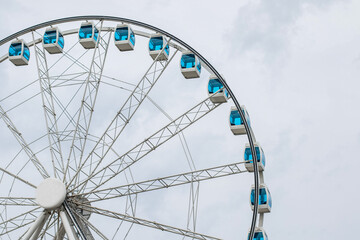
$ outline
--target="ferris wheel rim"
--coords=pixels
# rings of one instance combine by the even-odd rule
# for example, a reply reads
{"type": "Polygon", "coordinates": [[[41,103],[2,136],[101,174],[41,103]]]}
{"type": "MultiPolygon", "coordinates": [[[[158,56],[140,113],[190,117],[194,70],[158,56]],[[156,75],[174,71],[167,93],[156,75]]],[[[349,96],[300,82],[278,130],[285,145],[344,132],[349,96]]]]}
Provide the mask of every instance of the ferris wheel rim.
{"type": "MultiPolygon", "coordinates": [[[[126,18],[112,16],[98,15],[85,15],[81,16],[77,16],[61,18],[44,22],[24,29],[19,31],[4,38],[0,42],[0,46],[1,46],[23,35],[51,25],[66,23],[71,22],[89,20],[110,21],[127,23],[148,29],[152,30],[156,32],[164,35],[176,42],[179,43],[199,58],[219,80],[227,91],[229,95],[234,103],[242,119],[246,119],[242,110],[241,106],[237,100],[235,94],[234,94],[225,80],[206,58],[204,57],[198,52],[188,44],[168,32],[149,24],[139,21],[126,18]]],[[[254,181],[254,204],[252,220],[250,228],[249,239],[253,239],[255,232],[256,224],[258,212],[259,200],[259,171],[257,163],[258,162],[257,155],[255,149],[255,145],[256,139],[251,127],[250,127],[248,122],[245,120],[243,123],[246,130],[246,134],[249,142],[251,152],[253,157],[254,181]]]]}

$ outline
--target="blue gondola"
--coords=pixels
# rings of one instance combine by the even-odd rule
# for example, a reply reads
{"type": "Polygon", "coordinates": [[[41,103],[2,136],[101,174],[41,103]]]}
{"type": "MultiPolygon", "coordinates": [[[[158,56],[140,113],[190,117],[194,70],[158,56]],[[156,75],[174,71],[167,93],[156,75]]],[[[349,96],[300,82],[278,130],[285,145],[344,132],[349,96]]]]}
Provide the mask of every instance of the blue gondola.
{"type": "Polygon", "coordinates": [[[47,28],[44,34],[43,39],[43,47],[51,54],[61,53],[63,52],[64,44],[64,38],[62,34],[57,27],[53,28],[47,28]]]}
{"type": "Polygon", "coordinates": [[[99,37],[99,31],[95,25],[91,22],[85,22],[83,23],[82,23],[80,28],[79,31],[79,41],[82,46],[86,49],[96,48],[95,47],[99,37]]]}
{"type": "MultiPolygon", "coordinates": [[[[257,142],[254,143],[257,158],[258,164],[258,170],[260,171],[264,171],[265,169],[265,157],[264,152],[259,143],[257,142]]],[[[248,143],[245,145],[244,156],[244,160],[246,161],[245,165],[246,169],[250,172],[252,172],[254,171],[252,158],[253,159],[250,146],[248,143]]]]}
{"type": "Polygon", "coordinates": [[[226,89],[222,89],[223,87],[223,85],[220,81],[215,75],[211,75],[209,78],[208,87],[208,95],[211,96],[210,99],[213,103],[222,103],[227,102],[227,101],[229,97],[228,91],[226,89]],[[213,95],[212,95],[213,93],[217,93],[213,95]],[[223,90],[219,90],[221,91],[218,90],[221,89],[223,90]]]}
{"type": "MultiPolygon", "coordinates": [[[[262,183],[259,187],[259,205],[258,212],[261,213],[269,213],[271,210],[272,204],[272,200],[270,192],[266,185],[262,183]]],[[[250,203],[252,211],[254,209],[255,193],[255,187],[253,184],[252,187],[250,197],[250,203]]]]}
{"type": "MultiPolygon", "coordinates": [[[[246,131],[243,120],[242,120],[238,111],[236,107],[234,106],[231,107],[230,116],[230,128],[234,135],[241,135],[246,134],[246,131]]],[[[241,106],[242,109],[249,127],[251,128],[249,115],[245,107],[246,106],[241,106]]]]}
{"type": "MultiPolygon", "coordinates": [[[[265,231],[262,227],[256,227],[255,229],[254,236],[253,240],[268,240],[268,237],[265,231]]],[[[250,236],[250,232],[249,230],[248,236],[248,240],[249,240],[250,236]]]]}
{"type": "Polygon", "coordinates": [[[26,44],[24,40],[13,40],[10,45],[8,55],[9,59],[13,64],[17,66],[28,65],[29,59],[30,61],[30,51],[28,45],[26,44]]]}
{"type": "Polygon", "coordinates": [[[134,49],[135,43],[135,35],[133,31],[130,26],[123,24],[118,24],[115,30],[114,36],[115,44],[120,51],[129,51],[134,49]]]}
{"type": "Polygon", "coordinates": [[[201,69],[201,65],[200,61],[196,55],[189,51],[184,51],[180,60],[180,64],[181,72],[186,79],[194,78],[198,78],[200,77],[201,69]]]}
{"type": "Polygon", "coordinates": [[[169,56],[170,50],[166,40],[165,37],[159,34],[155,34],[151,36],[149,40],[149,53],[153,60],[167,60],[169,56]],[[164,50],[164,51],[161,50],[165,49],[164,50]],[[156,56],[160,55],[159,56],[159,57],[156,56]]]}

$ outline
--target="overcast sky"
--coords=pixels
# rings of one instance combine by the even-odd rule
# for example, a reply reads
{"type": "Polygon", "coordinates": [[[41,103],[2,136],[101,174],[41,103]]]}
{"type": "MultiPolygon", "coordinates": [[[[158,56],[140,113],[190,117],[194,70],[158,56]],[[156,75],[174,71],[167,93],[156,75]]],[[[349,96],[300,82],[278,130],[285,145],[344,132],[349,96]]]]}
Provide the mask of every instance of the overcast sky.
{"type": "Polygon", "coordinates": [[[360,210],[356,207],[360,199],[358,173],[360,165],[360,116],[358,112],[360,99],[360,2],[355,0],[291,0],[181,1],[154,0],[150,1],[50,1],[2,1],[0,12],[0,39],[24,28],[41,22],[68,16],[97,14],[124,17],[145,22],[170,32],[195,48],[223,74],[241,103],[246,105],[251,117],[255,135],[264,148],[267,160],[265,180],[273,195],[273,212],[266,216],[264,226],[271,239],[344,239],[357,238],[360,210]]]}

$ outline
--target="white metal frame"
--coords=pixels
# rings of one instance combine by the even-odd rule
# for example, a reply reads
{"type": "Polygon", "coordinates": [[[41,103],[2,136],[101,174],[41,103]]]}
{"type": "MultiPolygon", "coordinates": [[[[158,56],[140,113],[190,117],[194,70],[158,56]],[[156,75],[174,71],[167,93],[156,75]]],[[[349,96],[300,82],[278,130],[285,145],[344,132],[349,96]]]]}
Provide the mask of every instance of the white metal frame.
{"type": "MultiPolygon", "coordinates": [[[[113,151],[112,144],[116,141],[117,137],[112,137],[109,131],[122,132],[122,127],[126,125],[146,97],[148,92],[158,79],[176,53],[176,51],[168,61],[168,56],[164,57],[164,49],[167,44],[177,50],[185,51],[183,46],[196,55],[201,61],[203,66],[212,73],[216,75],[224,84],[224,89],[228,90],[231,97],[235,102],[237,109],[242,109],[238,104],[234,96],[224,80],[210,64],[200,55],[193,49],[175,37],[177,43],[171,44],[164,38],[171,35],[164,34],[161,29],[154,35],[160,35],[164,37],[163,49],[156,54],[156,56],[152,55],[154,62],[149,69],[128,99],[129,105],[124,104],[124,110],[129,111],[128,115],[120,110],[118,115],[114,119],[102,137],[100,137],[90,156],[82,159],[81,156],[74,174],[66,187],[77,188],[81,191],[102,191],[101,187],[106,183],[128,168],[134,163],[142,158],[144,146],[148,151],[145,155],[152,151],[213,110],[221,104],[214,104],[210,99],[212,95],[179,117],[135,147],[126,154],[119,157],[105,167],[97,170],[100,166],[101,161],[106,155],[101,155],[95,154],[97,150],[107,148],[106,152],[113,151]],[[91,164],[95,164],[95,168],[88,175],[83,172],[82,167],[86,167],[85,163],[91,158],[91,164]],[[92,156],[97,156],[99,160],[93,161],[92,156]],[[133,106],[133,100],[136,100],[135,109],[133,106]],[[138,155],[133,159],[132,154],[138,155]],[[160,70],[156,66],[161,65],[160,70]],[[148,77],[153,75],[152,80],[148,77]],[[145,88],[144,84],[149,84],[145,88]],[[109,171],[110,175],[105,172],[109,171]]],[[[62,223],[55,228],[59,231],[55,239],[62,239],[65,231],[69,239],[91,239],[92,235],[88,233],[84,233],[90,228],[102,238],[106,239],[97,228],[81,215],[77,215],[73,208],[85,209],[91,212],[154,228],[165,231],[176,233],[193,238],[202,239],[218,239],[209,236],[168,226],[106,210],[97,208],[88,205],[80,204],[75,196],[73,199],[67,198],[62,207],[53,212],[48,223],[44,217],[40,216],[40,220],[37,220],[33,226],[37,226],[35,230],[32,234],[37,234],[37,236],[44,236],[45,231],[41,232],[42,227],[46,224],[45,230],[56,221],[62,223]],[[53,215],[57,215],[61,221],[54,219],[53,215]],[[69,200],[69,205],[65,202],[69,200]]],[[[28,154],[29,161],[33,163],[44,178],[50,177],[36,156],[24,139],[23,135],[16,128],[8,116],[7,112],[0,107],[2,118],[5,122],[22,147],[22,150],[28,154]]],[[[29,43],[28,46],[34,46],[37,51],[37,56],[39,76],[43,76],[44,80],[48,80],[48,87],[41,88],[44,95],[52,87],[51,80],[49,84],[50,77],[46,76],[49,72],[50,67],[40,67],[41,63],[46,63],[46,57],[41,55],[41,50],[36,46],[42,41],[33,37],[33,42],[29,43]]],[[[7,206],[15,205],[20,206],[35,206],[32,198],[17,198],[9,197],[8,199],[0,197],[0,202],[3,201],[2,205],[7,206]]],[[[101,40],[101,32],[113,32],[114,28],[101,26],[100,29],[98,39],[95,46],[85,48],[95,48],[94,52],[98,50],[101,40]]],[[[12,177],[15,181],[19,181],[25,183],[30,186],[35,187],[30,182],[5,169],[1,168],[2,172],[12,177]]],[[[255,138],[246,121],[244,127],[249,139],[251,150],[254,151],[254,146],[253,142],[255,138]]],[[[91,74],[92,64],[90,67],[90,72],[89,77],[97,77],[95,82],[100,82],[103,66],[96,64],[99,68],[99,74],[95,73],[91,74]]],[[[250,232],[250,236],[253,234],[257,213],[257,205],[254,206],[254,215],[250,232]]],[[[194,177],[186,183],[192,183],[213,178],[213,177],[198,179],[194,177]]],[[[255,189],[258,188],[257,171],[257,166],[254,167],[255,177],[255,189]]],[[[27,215],[34,211],[30,211],[18,216],[16,218],[24,220],[27,215]]],[[[65,105],[62,110],[70,120],[75,117],[68,114],[65,105]]],[[[89,106],[90,118],[94,108],[95,100],[89,106]]],[[[73,30],[63,31],[64,35],[79,33],[73,30]]],[[[54,117],[54,124],[59,119],[53,111],[48,115],[54,117]]],[[[61,132],[58,137],[61,135],[62,139],[68,139],[67,133],[61,132]]],[[[16,226],[14,231],[33,222],[29,221],[21,226],[16,226]]],[[[72,59],[76,65],[82,66],[81,62],[77,59],[72,59]]],[[[72,124],[79,126],[80,116],[77,121],[72,120],[72,124]]],[[[82,137],[76,137],[76,130],[72,141],[80,140],[82,137]]],[[[85,102],[88,98],[84,96],[82,106],[88,106],[85,102]]],[[[56,143],[50,141],[49,148],[53,148],[56,143]]],[[[236,171],[232,171],[224,176],[240,173],[236,171]]],[[[9,220],[0,222],[0,229],[1,231],[1,224],[7,224],[9,220]]],[[[263,222],[263,215],[260,215],[261,227],[263,222]]],[[[4,43],[7,39],[0,40],[0,46],[4,43]]],[[[4,61],[8,56],[0,58],[0,62],[4,61]]],[[[77,192],[70,191],[71,195],[76,196],[77,192]]],[[[64,57],[73,58],[65,52],[64,57]]],[[[193,175],[199,171],[192,171],[190,175],[193,175]]],[[[263,183],[263,176],[261,172],[260,178],[263,183]]],[[[142,35],[154,36],[152,33],[142,35]]],[[[56,101],[56,96],[53,96],[53,102],[56,101]]],[[[106,57],[107,44],[104,51],[106,57]]],[[[256,154],[254,154],[254,162],[256,162],[256,154]]],[[[92,62],[95,63],[95,53],[92,62]]],[[[89,137],[86,131],[84,137],[89,137]]],[[[0,231],[0,236],[3,234],[8,234],[0,231]]],[[[136,33],[143,34],[139,31],[133,31],[136,33]]],[[[97,92],[97,86],[95,90],[90,92],[97,92]]],[[[179,174],[178,176],[185,176],[185,174],[179,174]]],[[[104,19],[98,19],[102,23],[104,19]]],[[[88,87],[90,81],[86,81],[88,87]]],[[[202,173],[208,173],[204,169],[202,173]]],[[[163,185],[164,188],[171,185],[163,185]]],[[[104,63],[101,59],[99,64],[104,63]]],[[[135,24],[132,20],[128,22],[135,24]]],[[[38,28],[44,27],[41,24],[38,28]]],[[[150,29],[155,30],[150,25],[150,29]]],[[[241,116],[243,111],[239,111],[241,116]]],[[[52,134],[48,130],[48,135],[52,134]]],[[[256,195],[255,202],[258,200],[256,195]]],[[[56,130],[53,135],[56,136],[56,130]]],[[[99,54],[100,57],[105,55],[99,54]]],[[[134,192],[132,195],[138,194],[134,192]]],[[[32,235],[34,239],[36,235],[32,235]]],[[[218,173],[223,172],[219,170],[218,173]]]]}

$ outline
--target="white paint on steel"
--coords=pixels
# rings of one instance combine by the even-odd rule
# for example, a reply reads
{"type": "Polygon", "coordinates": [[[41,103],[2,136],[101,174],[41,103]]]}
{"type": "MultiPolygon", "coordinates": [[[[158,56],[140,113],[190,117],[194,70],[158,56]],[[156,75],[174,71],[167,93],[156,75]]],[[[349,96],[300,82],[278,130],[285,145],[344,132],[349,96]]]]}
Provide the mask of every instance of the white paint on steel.
{"type": "Polygon", "coordinates": [[[66,188],[65,184],[61,181],[57,179],[53,178],[47,178],[37,187],[36,194],[36,202],[42,207],[48,210],[52,210],[57,208],[61,206],[61,205],[64,201],[66,196],[66,188]]]}
{"type": "Polygon", "coordinates": [[[41,226],[45,219],[48,215],[48,213],[46,212],[42,212],[39,216],[35,221],[31,227],[30,227],[26,233],[21,239],[22,240],[29,240],[33,235],[36,230],[41,226]]]}
{"type": "Polygon", "coordinates": [[[73,229],[70,224],[69,220],[65,212],[63,210],[61,211],[60,212],[60,217],[66,233],[68,237],[69,240],[78,240],[78,239],[75,234],[73,229]]]}

